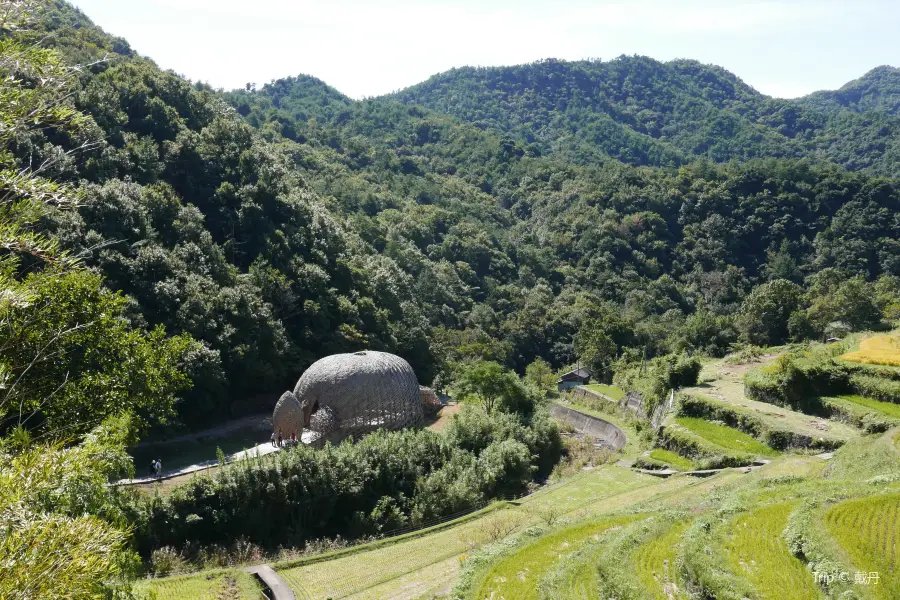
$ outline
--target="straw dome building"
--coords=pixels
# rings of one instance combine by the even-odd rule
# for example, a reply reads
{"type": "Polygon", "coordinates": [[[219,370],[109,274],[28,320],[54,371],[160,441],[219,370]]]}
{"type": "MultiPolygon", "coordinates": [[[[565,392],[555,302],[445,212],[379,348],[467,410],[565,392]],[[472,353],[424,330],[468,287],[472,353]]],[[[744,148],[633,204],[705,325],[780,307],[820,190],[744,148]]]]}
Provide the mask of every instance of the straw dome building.
{"type": "Polygon", "coordinates": [[[285,392],[276,406],[273,416],[274,428],[287,432],[296,431],[299,437],[305,429],[304,441],[318,445],[328,440],[335,442],[349,436],[358,436],[379,428],[396,429],[419,427],[423,424],[423,409],[418,382],[410,364],[396,355],[374,351],[364,351],[350,354],[339,354],[326,357],[312,364],[303,374],[292,392],[285,392]]]}

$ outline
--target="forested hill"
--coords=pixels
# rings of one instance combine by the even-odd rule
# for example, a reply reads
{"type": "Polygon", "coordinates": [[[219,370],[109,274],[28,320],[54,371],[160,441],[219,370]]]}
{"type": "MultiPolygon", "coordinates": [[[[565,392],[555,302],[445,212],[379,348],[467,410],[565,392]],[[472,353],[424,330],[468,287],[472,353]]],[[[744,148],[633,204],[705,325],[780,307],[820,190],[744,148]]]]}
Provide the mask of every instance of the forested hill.
{"type": "Polygon", "coordinates": [[[508,133],[546,152],[581,163],[611,157],[635,165],[677,165],[700,157],[720,162],[758,157],[807,157],[834,161],[847,167],[888,175],[900,175],[899,123],[896,112],[897,70],[882,66],[836,92],[821,92],[800,100],[781,100],[762,95],[724,69],[684,59],[664,63],[642,56],[625,56],[607,62],[545,60],[530,64],[507,67],[454,69],[384,98],[425,106],[477,125],[508,133]]]}
{"type": "Polygon", "coordinates": [[[522,371],[540,357],[556,369],[578,361],[606,374],[614,361],[688,350],[720,355],[736,342],[774,343],[820,335],[837,321],[856,328],[876,326],[900,293],[900,182],[875,176],[892,172],[894,117],[886,111],[823,110],[761,96],[723,70],[688,61],[663,64],[646,58],[625,58],[606,63],[549,61],[513,68],[454,70],[395,96],[354,102],[315,78],[303,76],[224,94],[161,70],[60,1],[33,36],[59,49],[68,62],[93,65],[82,71],[70,98],[87,119],[77,134],[50,128],[23,133],[11,149],[23,167],[70,150],[47,176],[77,186],[83,195],[77,211],[56,211],[41,226],[128,300],[128,320],[135,327],[188,335],[203,344],[182,360],[194,386],[178,407],[179,417],[193,426],[270,404],[314,360],[330,353],[370,348],[396,352],[411,361],[422,383],[451,381],[459,364],[482,358],[522,371]]]}
{"type": "Polygon", "coordinates": [[[855,112],[881,111],[893,116],[900,116],[900,69],[889,66],[879,66],[858,79],[847,83],[836,91],[818,91],[796,102],[811,108],[832,112],[838,112],[845,108],[855,112]]]}

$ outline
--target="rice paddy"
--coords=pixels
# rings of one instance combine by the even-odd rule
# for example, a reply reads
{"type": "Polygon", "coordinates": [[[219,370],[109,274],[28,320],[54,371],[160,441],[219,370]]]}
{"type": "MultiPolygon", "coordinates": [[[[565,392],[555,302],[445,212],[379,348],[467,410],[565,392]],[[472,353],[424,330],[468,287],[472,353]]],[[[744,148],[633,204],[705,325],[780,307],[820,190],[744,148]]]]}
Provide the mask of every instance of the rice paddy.
{"type": "Polygon", "coordinates": [[[207,572],[195,575],[142,580],[134,587],[138,597],[148,597],[154,600],[257,600],[261,597],[261,589],[252,575],[239,569],[207,572]]]}
{"type": "Polygon", "coordinates": [[[672,526],[667,533],[639,547],[635,555],[638,579],[650,598],[654,600],[672,600],[685,597],[679,590],[683,587],[676,563],[678,544],[688,524],[686,520],[672,526]]]}
{"type": "Polygon", "coordinates": [[[693,469],[694,465],[691,460],[671,451],[659,448],[656,448],[651,451],[649,455],[654,460],[665,463],[677,470],[685,471],[693,469]]]}
{"type": "Polygon", "coordinates": [[[900,366],[900,337],[896,336],[883,335],[868,338],[861,341],[859,350],[847,353],[840,357],[844,360],[854,362],[877,365],[894,366],[900,366]]]}
{"type": "Polygon", "coordinates": [[[793,507],[793,503],[782,503],[760,508],[748,513],[743,513],[734,519],[730,539],[724,544],[729,565],[733,571],[750,582],[761,600],[815,600],[823,596],[807,566],[790,552],[782,535],[789,515],[793,507]]]}
{"type": "Polygon", "coordinates": [[[866,583],[858,583],[876,598],[893,599],[900,597],[900,515],[900,494],[883,494],[841,502],[825,512],[825,523],[829,532],[850,556],[857,571],[866,575],[866,583]]]}
{"type": "Polygon", "coordinates": [[[773,456],[779,453],[751,436],[736,429],[698,418],[688,417],[680,417],[675,419],[675,423],[714,445],[729,451],[764,456],[773,456]]]}
{"type": "Polygon", "coordinates": [[[475,594],[476,598],[503,598],[529,600],[538,598],[537,585],[541,577],[557,563],[564,560],[590,539],[599,536],[611,528],[625,524],[637,517],[623,517],[588,521],[547,535],[502,559],[488,572],[475,594]]]}

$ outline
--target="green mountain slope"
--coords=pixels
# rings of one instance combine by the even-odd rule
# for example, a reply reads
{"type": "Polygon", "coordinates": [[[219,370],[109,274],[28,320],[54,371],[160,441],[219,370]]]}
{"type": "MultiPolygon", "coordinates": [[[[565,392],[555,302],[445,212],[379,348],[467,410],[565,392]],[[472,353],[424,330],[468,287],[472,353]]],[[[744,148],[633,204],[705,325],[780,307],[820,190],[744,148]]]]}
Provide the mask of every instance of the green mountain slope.
{"type": "Polygon", "coordinates": [[[512,134],[523,141],[536,143],[542,151],[584,163],[610,156],[635,165],[672,165],[703,157],[719,162],[757,157],[809,157],[834,161],[851,168],[893,175],[897,173],[896,134],[900,130],[890,97],[894,84],[893,70],[880,69],[836,92],[798,101],[774,99],[760,94],[724,69],[685,59],[664,63],[642,56],[624,56],[607,62],[547,60],[513,67],[465,68],[450,70],[384,99],[422,105],[477,125],[512,134]],[[867,112],[884,105],[875,115],[867,112]],[[854,93],[864,99],[853,102],[854,93]]]}
{"type": "MultiPolygon", "coordinates": [[[[871,175],[891,163],[893,117],[882,112],[824,114],[795,103],[765,98],[723,70],[690,61],[664,63],[637,57],[603,63],[547,61],[522,67],[454,70],[392,97],[355,102],[310,76],[285,79],[257,89],[221,93],[162,71],[61,2],[34,38],[46,38],[74,62],[95,63],[79,79],[73,102],[91,118],[79,137],[46,130],[17,141],[13,150],[22,164],[36,165],[53,152],[78,149],[51,176],[80,186],[84,199],[79,211],[58,214],[45,225],[63,244],[133,300],[133,323],[189,334],[205,343],[206,351],[192,358],[194,389],[181,405],[181,418],[191,424],[265,407],[314,360],[327,354],[369,347],[399,353],[411,362],[423,383],[452,377],[454,365],[481,357],[521,370],[540,356],[557,368],[580,359],[599,366],[645,347],[650,355],[694,349],[720,354],[749,331],[739,316],[749,292],[770,279],[787,278],[824,295],[839,279],[900,276],[900,185],[871,175]],[[837,155],[857,174],[826,162],[837,155]],[[717,165],[697,157],[747,162],[717,165]],[[827,286],[812,276],[830,273],[827,286]]],[[[816,335],[826,317],[816,312],[800,335],[816,335]]],[[[799,303],[798,312],[816,306],[812,295],[799,303]]],[[[888,294],[892,278],[878,288],[888,294]]]]}
{"type": "Polygon", "coordinates": [[[881,111],[893,116],[900,116],[900,69],[889,66],[880,66],[873,69],[858,79],[847,83],[838,90],[830,91],[820,91],[798,100],[798,104],[821,111],[836,112],[847,109],[856,112],[865,112],[873,110],[881,111]]]}

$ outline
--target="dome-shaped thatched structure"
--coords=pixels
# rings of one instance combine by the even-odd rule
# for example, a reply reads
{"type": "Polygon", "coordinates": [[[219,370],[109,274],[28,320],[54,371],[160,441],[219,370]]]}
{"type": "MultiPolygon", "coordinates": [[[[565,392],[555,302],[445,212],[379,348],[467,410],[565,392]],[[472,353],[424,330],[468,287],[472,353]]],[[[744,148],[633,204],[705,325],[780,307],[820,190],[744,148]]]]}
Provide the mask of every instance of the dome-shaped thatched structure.
{"type": "Polygon", "coordinates": [[[285,439],[289,439],[293,433],[300,439],[303,431],[304,417],[301,405],[296,396],[291,392],[284,392],[276,404],[273,414],[273,428],[276,433],[281,432],[285,439]]]}
{"type": "Polygon", "coordinates": [[[419,387],[421,399],[423,407],[423,411],[427,416],[435,415],[440,411],[443,406],[441,401],[433,389],[420,385],[419,387]]]}
{"type": "Polygon", "coordinates": [[[379,428],[396,429],[421,426],[423,421],[423,408],[417,379],[409,363],[395,355],[373,351],[366,351],[349,354],[339,354],[326,357],[314,363],[303,374],[292,392],[302,409],[302,425],[312,432],[313,441],[323,444],[325,440],[337,441],[351,435],[357,436],[379,428]]]}

